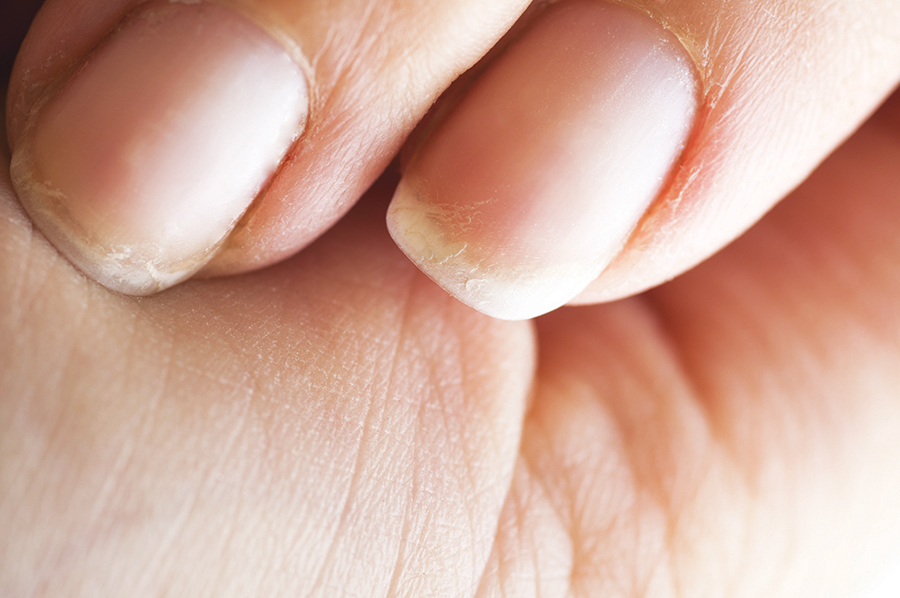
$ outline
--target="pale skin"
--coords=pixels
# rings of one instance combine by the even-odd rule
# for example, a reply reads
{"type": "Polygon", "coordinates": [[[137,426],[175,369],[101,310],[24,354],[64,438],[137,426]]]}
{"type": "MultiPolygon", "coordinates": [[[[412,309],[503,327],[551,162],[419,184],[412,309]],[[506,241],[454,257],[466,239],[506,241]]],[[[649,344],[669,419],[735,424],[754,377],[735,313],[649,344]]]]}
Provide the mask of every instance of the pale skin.
{"type": "MultiPolygon", "coordinates": [[[[109,292],[75,270],[32,226],[11,188],[5,147],[0,188],[0,517],[0,594],[18,596],[120,595],[139,596],[854,596],[900,541],[900,368],[900,268],[900,102],[896,95],[800,188],[733,245],[671,283],[614,303],[565,308],[533,321],[503,322],[480,314],[446,295],[402,255],[384,231],[383,215],[397,176],[387,174],[337,226],[299,254],[270,267],[237,276],[189,282],[154,297],[137,299],[109,292]]],[[[892,84],[886,73],[849,114],[820,135],[799,131],[821,144],[795,161],[812,162],[892,84]]],[[[892,73],[888,58],[871,69],[892,73]]],[[[635,289],[650,280],[636,273],[635,289]]]]}

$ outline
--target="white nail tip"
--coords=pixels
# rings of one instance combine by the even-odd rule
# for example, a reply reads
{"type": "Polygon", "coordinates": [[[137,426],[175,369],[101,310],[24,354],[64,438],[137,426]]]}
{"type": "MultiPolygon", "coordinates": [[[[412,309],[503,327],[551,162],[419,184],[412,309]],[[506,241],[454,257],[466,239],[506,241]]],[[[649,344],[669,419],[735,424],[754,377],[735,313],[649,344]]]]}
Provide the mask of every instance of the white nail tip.
{"type": "Polygon", "coordinates": [[[411,189],[408,182],[402,180],[396,191],[388,212],[387,221],[389,232],[396,243],[415,265],[456,299],[485,314],[502,320],[521,320],[535,317],[563,305],[582,290],[599,275],[598,269],[590,264],[580,263],[508,267],[491,266],[490,261],[479,255],[476,248],[468,243],[449,238],[447,232],[450,228],[445,220],[453,214],[436,207],[434,203],[422,201],[419,194],[411,189]]]}

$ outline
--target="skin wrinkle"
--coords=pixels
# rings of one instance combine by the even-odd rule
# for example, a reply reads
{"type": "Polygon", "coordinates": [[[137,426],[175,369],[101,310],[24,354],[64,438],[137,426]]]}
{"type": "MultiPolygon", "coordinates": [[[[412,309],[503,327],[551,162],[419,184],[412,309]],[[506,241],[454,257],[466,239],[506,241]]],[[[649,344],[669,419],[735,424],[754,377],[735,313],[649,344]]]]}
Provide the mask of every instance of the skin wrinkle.
{"type": "MultiPolygon", "coordinates": [[[[397,594],[397,590],[401,577],[404,572],[404,558],[411,533],[411,528],[413,517],[413,513],[411,509],[416,503],[415,497],[419,483],[419,469],[415,468],[409,488],[409,497],[404,507],[403,521],[400,533],[400,539],[395,560],[395,566],[392,572],[385,596],[392,596],[397,594]]],[[[419,452],[421,444],[422,416],[425,406],[425,401],[421,401],[418,407],[417,424],[413,441],[413,449],[412,462],[419,462],[419,452]]]]}
{"type": "MultiPolygon", "coordinates": [[[[34,228],[30,221],[23,213],[17,201],[8,197],[1,203],[14,205],[17,209],[11,214],[3,214],[20,234],[3,238],[4,252],[13,253],[15,244],[27,248],[16,268],[17,274],[11,285],[12,291],[11,311],[8,315],[11,329],[18,329],[22,327],[22,320],[27,306],[31,305],[31,301],[27,300],[27,294],[28,288],[27,281],[36,269],[32,257],[34,244],[40,242],[35,234],[34,228]]],[[[8,169],[3,171],[0,175],[2,183],[9,185],[9,174],[8,169]]],[[[7,162],[9,157],[4,153],[7,162]]],[[[0,134],[4,133],[0,129],[0,134]]]]}
{"type": "MultiPolygon", "coordinates": [[[[122,426],[123,434],[127,439],[124,449],[121,449],[111,470],[106,477],[106,481],[99,491],[95,504],[86,519],[93,526],[99,523],[107,506],[111,504],[112,498],[123,475],[134,461],[134,455],[136,448],[144,445],[147,438],[147,432],[151,418],[147,415],[154,412],[163,395],[163,384],[159,391],[152,399],[146,402],[146,409],[135,413],[128,425],[122,426]]],[[[130,318],[126,335],[129,340],[125,343],[128,348],[124,351],[125,361],[122,367],[122,371],[127,372],[135,368],[135,353],[143,352],[146,347],[139,347],[136,322],[134,318],[130,318]]]]}
{"type": "MultiPolygon", "coordinates": [[[[517,553],[505,555],[502,551],[496,559],[498,563],[494,581],[503,596],[519,596],[516,587],[510,584],[509,576],[504,574],[504,570],[509,570],[512,562],[534,536],[524,537],[522,530],[529,522],[529,512],[539,508],[538,503],[547,506],[542,510],[553,515],[553,526],[563,531],[570,553],[572,549],[572,536],[563,518],[554,502],[550,499],[542,477],[532,473],[532,466],[527,452],[519,455],[515,481],[503,512],[507,512],[511,507],[515,515],[515,520],[511,522],[501,516],[499,533],[495,536],[493,554],[503,550],[509,544],[513,544],[513,548],[518,549],[517,553]],[[514,499],[516,507],[512,508],[509,502],[510,498],[514,499]],[[525,488],[525,505],[520,499],[525,488]]],[[[539,546],[543,546],[543,542],[534,541],[532,548],[529,552],[533,571],[536,578],[535,597],[542,596],[538,591],[542,577],[542,568],[537,565],[547,563],[544,559],[539,560],[539,546]]],[[[484,596],[490,580],[482,577],[480,588],[476,595],[480,598],[484,596]]],[[[572,571],[570,555],[568,568],[565,574],[567,593],[571,588],[571,579],[572,571]]]]}
{"type": "MultiPolygon", "coordinates": [[[[56,428],[49,436],[45,444],[44,461],[52,463],[50,448],[52,442],[65,442],[65,438],[74,438],[80,435],[93,436],[103,422],[90,419],[84,411],[84,404],[90,392],[77,383],[84,368],[84,362],[90,358],[86,355],[80,355],[84,346],[89,346],[88,340],[94,336],[100,336],[94,330],[96,323],[92,321],[88,327],[83,318],[78,327],[84,338],[84,343],[77,343],[68,354],[67,365],[61,368],[64,382],[60,387],[60,395],[68,390],[72,395],[71,405],[63,412],[56,428]]],[[[80,526],[85,537],[81,544],[72,542],[63,545],[57,553],[55,565],[60,565],[69,561],[78,559],[83,546],[93,547],[109,535],[109,512],[105,521],[97,516],[86,518],[80,526]]],[[[104,484],[110,481],[108,475],[104,475],[88,461],[89,451],[74,451],[70,459],[64,462],[59,474],[61,483],[72,475],[68,470],[72,469],[93,479],[93,470],[97,470],[104,484]]],[[[81,501],[87,511],[96,510],[97,497],[81,501]]],[[[117,374],[127,373],[125,368],[107,374],[106,380],[114,379],[117,374]]],[[[56,508],[60,510],[70,510],[71,506],[60,503],[56,508]]],[[[93,313],[88,307],[90,302],[85,304],[84,313],[93,313]]],[[[117,387],[122,388],[121,384],[114,384],[112,390],[117,387]]],[[[53,565],[46,573],[48,578],[53,565]]]]}
{"type": "MultiPolygon", "coordinates": [[[[254,407],[261,399],[261,390],[258,378],[254,376],[246,376],[250,379],[245,381],[246,396],[239,401],[244,405],[236,412],[237,423],[232,425],[232,429],[228,434],[224,434],[225,441],[220,448],[220,456],[217,462],[211,464],[206,480],[207,490],[201,489],[197,496],[210,493],[215,490],[215,479],[219,472],[225,470],[230,462],[238,462],[243,455],[238,440],[247,435],[247,431],[253,415],[260,409],[254,407]]],[[[233,514],[241,511],[245,501],[245,496],[243,492],[238,494],[237,501],[231,509],[221,516],[223,527],[227,532],[221,541],[220,577],[224,577],[227,572],[227,565],[226,550],[235,540],[238,531],[233,521],[233,514]]],[[[258,589],[266,572],[262,571],[257,574],[256,586],[258,595],[258,589]]],[[[269,532],[274,533],[275,529],[269,532]]]]}
{"type": "MultiPolygon", "coordinates": [[[[564,535],[569,539],[571,555],[568,576],[568,585],[571,592],[575,586],[577,564],[579,560],[579,554],[582,543],[578,537],[578,526],[573,520],[572,515],[576,509],[574,504],[569,504],[565,514],[561,509],[559,504],[553,500],[554,493],[553,488],[543,477],[545,476],[535,473],[544,469],[536,466],[533,460],[534,451],[523,450],[522,457],[527,470],[533,473],[529,476],[543,492],[550,504],[551,512],[555,514],[560,526],[565,530],[564,535]]],[[[533,430],[535,426],[542,428],[541,424],[532,420],[527,432],[533,430]]],[[[549,440],[549,433],[543,429],[544,444],[552,444],[549,440]]],[[[574,497],[576,492],[565,492],[574,497]]],[[[533,432],[529,437],[534,436],[533,432]]]]}
{"type": "MultiPolygon", "coordinates": [[[[356,449],[357,458],[352,472],[351,479],[343,500],[343,506],[334,533],[331,538],[323,563],[331,562],[338,538],[341,534],[341,528],[345,521],[351,505],[358,491],[359,477],[367,443],[367,439],[370,434],[373,402],[378,399],[373,398],[369,402],[363,419],[362,428],[363,432],[356,449]]],[[[385,387],[387,391],[385,395],[378,397],[382,402],[391,396],[395,376],[394,369],[398,361],[397,357],[401,349],[405,336],[409,314],[410,301],[415,290],[414,285],[408,285],[408,291],[405,295],[400,311],[403,315],[400,320],[399,330],[393,344],[394,349],[392,355],[389,359],[389,368],[386,378],[385,387]]],[[[320,587],[324,593],[328,588],[322,586],[326,569],[324,564],[319,570],[309,592],[314,595],[320,587]]],[[[399,553],[402,548],[402,542],[398,544],[397,567],[392,577],[396,577],[399,566],[399,553]]],[[[404,519],[404,531],[407,524],[404,519]]],[[[394,585],[393,578],[390,586],[394,585]]],[[[389,590],[386,595],[391,595],[389,590]]]]}
{"type": "MultiPolygon", "coordinates": [[[[479,503],[490,488],[490,483],[486,488],[479,488],[479,481],[474,474],[475,469],[472,462],[475,457],[474,453],[462,456],[462,464],[465,468],[466,473],[465,480],[468,487],[472,489],[470,494],[475,497],[474,503],[479,503]]],[[[465,519],[468,526],[467,532],[473,547],[481,545],[476,521],[477,515],[474,511],[477,506],[467,509],[469,516],[465,519]]],[[[477,562],[478,555],[472,549],[470,566],[472,573],[472,578],[475,585],[483,574],[488,558],[481,563],[477,562]]],[[[463,364],[470,362],[462,358],[463,345],[460,341],[459,336],[452,334],[448,335],[456,342],[450,344],[456,348],[454,355],[456,364],[463,364]]],[[[442,417],[442,421],[446,423],[452,421],[452,410],[448,408],[445,400],[439,400],[442,417]]],[[[458,379],[455,381],[459,388],[465,389],[472,384],[470,380],[468,385],[464,369],[456,372],[458,379]]],[[[452,440],[453,433],[445,428],[448,437],[452,440]]],[[[505,496],[508,492],[509,485],[501,495],[505,496]]],[[[439,380],[434,380],[438,387],[442,386],[439,380]]],[[[498,519],[502,510],[498,508],[498,519]]],[[[485,552],[489,555],[489,550],[485,552]]],[[[495,524],[492,528],[496,528],[495,524]]]]}
{"type": "MultiPolygon", "coordinates": [[[[566,555],[567,566],[564,575],[567,585],[571,587],[571,577],[574,570],[573,561],[574,547],[572,542],[572,538],[563,532],[566,539],[568,541],[566,555]]],[[[542,560],[538,561],[538,551],[536,545],[531,551],[532,557],[532,564],[535,574],[536,580],[538,583],[550,576],[542,575],[540,565],[545,562],[542,560]]],[[[539,498],[542,498],[544,503],[549,503],[546,489],[540,486],[540,479],[534,476],[526,459],[522,459],[529,479],[538,479],[538,485],[537,491],[533,491],[534,494],[539,494],[539,498]]],[[[546,510],[554,517],[553,522],[561,531],[563,528],[562,521],[558,512],[552,504],[546,510]]],[[[523,512],[519,513],[517,518],[520,522],[525,516],[524,509],[523,512]]],[[[542,543],[537,541],[537,538],[532,538],[533,543],[537,545],[542,543]]],[[[531,500],[534,501],[539,499],[537,497],[531,500]]],[[[540,596],[540,592],[536,595],[540,596]]]]}
{"type": "MultiPolygon", "coordinates": [[[[60,343],[58,339],[54,339],[58,355],[52,376],[44,381],[50,389],[58,389],[57,393],[68,386],[67,379],[71,377],[77,379],[76,375],[81,369],[72,365],[78,346],[78,336],[72,335],[67,342],[60,343]]],[[[72,411],[76,410],[77,406],[71,406],[67,405],[49,427],[48,438],[55,438],[60,435],[72,411]]],[[[88,316],[88,304],[82,302],[71,321],[75,321],[74,330],[84,330],[84,321],[88,316]]],[[[43,290],[46,279],[44,279],[44,283],[39,286],[39,290],[43,290]]],[[[46,458],[46,453],[37,460],[42,461],[46,458]]],[[[39,291],[38,295],[45,295],[39,291]]]]}
{"type": "MultiPolygon", "coordinates": [[[[475,585],[484,570],[489,552],[485,549],[483,554],[476,554],[475,548],[485,542],[479,541],[481,535],[477,530],[476,513],[485,495],[489,495],[495,481],[486,478],[481,482],[475,474],[477,469],[472,463],[479,461],[477,453],[466,451],[461,457],[462,465],[465,469],[465,475],[461,480],[469,490],[468,495],[473,498],[473,505],[467,509],[466,530],[460,530],[460,533],[469,532],[467,537],[471,547],[469,567],[471,571],[471,578],[475,585]],[[481,556],[485,557],[481,563],[477,561],[481,556]]],[[[454,348],[453,354],[454,360],[445,360],[456,365],[454,375],[449,381],[444,374],[442,381],[432,368],[430,374],[433,387],[442,388],[449,382],[461,389],[472,387],[471,380],[467,380],[464,365],[474,361],[461,358],[465,346],[458,335],[448,331],[448,338],[455,342],[447,343],[454,348]]],[[[449,408],[444,394],[438,394],[438,406],[441,412],[442,431],[446,434],[448,446],[462,442],[468,444],[464,438],[465,430],[454,431],[448,425],[454,423],[453,410],[449,408]]],[[[509,485],[497,495],[506,496],[509,485]]],[[[491,448],[496,451],[499,447],[495,444],[491,448]]],[[[496,529],[495,520],[491,528],[496,529]]],[[[489,443],[495,439],[489,438],[489,443]]],[[[500,508],[497,512],[499,518],[500,508]]]]}
{"type": "MultiPolygon", "coordinates": [[[[204,488],[213,475],[213,471],[220,469],[229,451],[229,442],[217,458],[218,463],[209,465],[198,484],[198,488],[182,499],[175,518],[164,537],[157,543],[140,576],[134,580],[136,587],[143,588],[149,593],[159,570],[164,570],[171,559],[170,555],[176,553],[175,548],[179,541],[190,537],[189,520],[195,515],[205,493],[204,488]]],[[[149,403],[153,407],[147,411],[143,437],[147,437],[143,444],[151,445],[152,431],[166,424],[163,404],[168,397],[179,397],[179,376],[176,370],[176,364],[181,364],[181,360],[173,358],[176,348],[187,337],[176,327],[162,329],[160,338],[164,339],[165,347],[158,352],[162,357],[162,372],[159,376],[159,391],[154,394],[155,399],[149,403]]],[[[246,410],[238,425],[239,430],[246,421],[246,410]]],[[[219,382],[215,378],[210,378],[210,382],[219,382]]],[[[234,529],[227,524],[224,529],[234,529]]],[[[209,373],[195,372],[201,375],[209,373]]]]}
{"type": "Polygon", "coordinates": [[[362,57],[371,58],[370,52],[374,52],[376,65],[384,62],[385,55],[377,41],[384,36],[386,27],[381,23],[393,13],[387,8],[378,9],[385,4],[377,0],[366,0],[365,6],[358,16],[346,15],[346,19],[331,25],[326,38],[331,42],[322,47],[314,64],[318,65],[323,54],[329,49],[335,52],[337,59],[330,60],[328,64],[316,69],[317,79],[321,79],[327,76],[331,79],[324,87],[329,91],[322,100],[325,104],[329,104],[341,95],[337,91],[346,86],[351,89],[355,88],[359,79],[370,81],[375,79],[370,66],[366,69],[366,61],[362,57]],[[379,33],[367,35],[370,28],[379,33]],[[345,27],[348,22],[354,25],[350,28],[345,27]]]}

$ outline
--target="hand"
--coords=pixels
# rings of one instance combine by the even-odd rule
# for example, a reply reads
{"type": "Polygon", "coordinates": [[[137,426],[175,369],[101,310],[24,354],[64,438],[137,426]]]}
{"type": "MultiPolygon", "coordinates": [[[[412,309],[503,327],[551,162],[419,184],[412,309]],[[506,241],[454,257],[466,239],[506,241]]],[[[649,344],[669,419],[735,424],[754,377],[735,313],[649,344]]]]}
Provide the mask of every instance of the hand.
{"type": "Polygon", "coordinates": [[[427,109],[450,83],[494,46],[494,51],[452,88],[408,143],[403,176],[388,216],[392,236],[413,261],[451,294],[486,314],[507,319],[531,318],[572,300],[581,303],[615,299],[649,288],[695,265],[738,236],[798,183],[878,105],[900,78],[900,4],[892,0],[789,3],[780,0],[721,2],[628,1],[633,10],[597,0],[530,3],[526,0],[450,0],[420,4],[361,0],[236,0],[227,4],[129,0],[52,0],[43,8],[20,52],[9,95],[13,180],[22,203],[42,232],[85,273],[117,291],[144,295],[175,284],[200,270],[209,276],[263,267],[297,252],[335,222],[385,168],[427,109]]]}
{"type": "Polygon", "coordinates": [[[394,247],[378,222],[394,183],[384,179],[349,218],[299,256],[252,274],[190,283],[145,300],[110,293],[81,276],[32,228],[4,179],[1,208],[0,351],[0,520],[7,531],[0,545],[0,588],[11,595],[417,595],[672,595],[846,595],[898,539],[897,434],[898,258],[900,115],[895,99],[796,193],[732,247],[671,284],[615,304],[561,310],[534,323],[493,321],[456,303],[415,270],[394,247]]]}

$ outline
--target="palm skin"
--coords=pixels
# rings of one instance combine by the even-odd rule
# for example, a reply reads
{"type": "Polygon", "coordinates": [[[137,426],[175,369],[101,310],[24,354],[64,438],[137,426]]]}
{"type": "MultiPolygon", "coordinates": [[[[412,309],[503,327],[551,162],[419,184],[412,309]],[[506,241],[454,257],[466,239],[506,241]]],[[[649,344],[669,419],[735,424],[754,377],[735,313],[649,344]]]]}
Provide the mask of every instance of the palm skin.
{"type": "Polygon", "coordinates": [[[392,182],[385,178],[347,219],[309,249],[283,263],[249,275],[189,283],[149,299],[113,295],[80,275],[28,224],[4,174],[0,182],[0,517],[0,595],[347,596],[843,596],[853,591],[900,537],[900,434],[900,313],[900,204],[900,103],[895,99],[800,189],[743,238],[699,268],[656,290],[612,304],[562,309],[533,323],[493,321],[453,301],[408,263],[384,232],[383,215],[392,182]]]}

